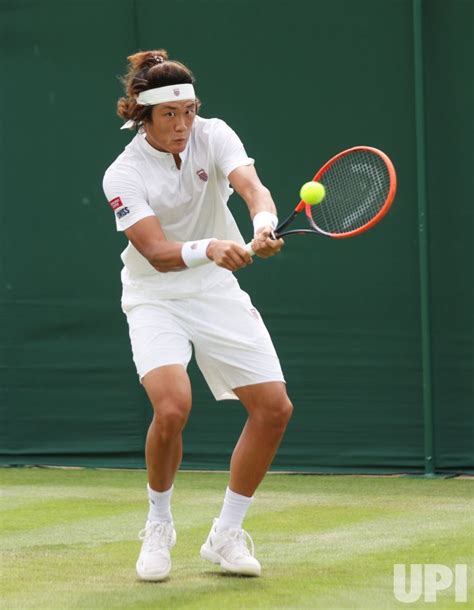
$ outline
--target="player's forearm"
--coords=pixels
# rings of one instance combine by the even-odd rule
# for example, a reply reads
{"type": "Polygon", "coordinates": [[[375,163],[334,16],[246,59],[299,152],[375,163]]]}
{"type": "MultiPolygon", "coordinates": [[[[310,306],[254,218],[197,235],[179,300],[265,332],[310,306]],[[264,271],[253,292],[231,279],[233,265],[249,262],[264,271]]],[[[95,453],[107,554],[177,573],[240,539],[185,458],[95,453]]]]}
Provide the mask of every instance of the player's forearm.
{"type": "Polygon", "coordinates": [[[163,273],[171,271],[180,271],[207,263],[212,261],[217,265],[231,271],[235,271],[244,266],[252,263],[251,257],[241,245],[236,242],[211,238],[184,243],[178,242],[160,241],[155,247],[154,252],[147,257],[154,268],[163,273]]]}
{"type": "Polygon", "coordinates": [[[155,269],[162,273],[173,271],[180,271],[214,261],[217,265],[221,263],[222,254],[230,250],[232,255],[235,249],[243,250],[241,246],[234,242],[229,242],[210,238],[207,239],[185,242],[160,241],[153,246],[148,253],[141,252],[155,269]],[[211,248],[211,244],[219,247],[211,249],[214,255],[210,254],[211,248]]]}
{"type": "Polygon", "coordinates": [[[181,256],[183,242],[163,241],[159,241],[143,251],[141,253],[157,271],[164,273],[172,271],[180,271],[187,268],[181,256]]]}
{"type": "Polygon", "coordinates": [[[250,213],[252,220],[256,214],[263,211],[277,215],[276,207],[270,191],[262,185],[247,192],[244,197],[250,213]]]}

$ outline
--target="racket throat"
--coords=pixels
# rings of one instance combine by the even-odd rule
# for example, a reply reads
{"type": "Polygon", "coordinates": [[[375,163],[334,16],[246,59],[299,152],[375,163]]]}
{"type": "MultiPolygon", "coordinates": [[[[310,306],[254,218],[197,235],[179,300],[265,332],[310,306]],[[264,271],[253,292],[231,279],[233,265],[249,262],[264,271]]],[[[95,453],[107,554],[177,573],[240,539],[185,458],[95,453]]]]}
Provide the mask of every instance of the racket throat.
{"type": "Polygon", "coordinates": [[[301,208],[299,204],[288,217],[281,223],[278,226],[273,233],[274,233],[274,237],[278,237],[281,233],[283,229],[289,225],[299,213],[304,206],[304,204],[301,208]]]}

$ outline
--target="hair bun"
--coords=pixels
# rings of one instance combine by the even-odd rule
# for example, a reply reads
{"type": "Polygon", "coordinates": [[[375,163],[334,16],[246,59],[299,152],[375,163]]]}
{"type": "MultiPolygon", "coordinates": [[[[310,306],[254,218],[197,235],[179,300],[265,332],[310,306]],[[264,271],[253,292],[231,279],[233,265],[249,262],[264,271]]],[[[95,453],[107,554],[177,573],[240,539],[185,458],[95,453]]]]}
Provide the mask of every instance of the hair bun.
{"type": "Polygon", "coordinates": [[[138,70],[149,67],[164,63],[168,59],[168,55],[167,51],[163,49],[158,49],[160,50],[147,51],[135,53],[127,58],[133,69],[138,69],[138,70]]]}

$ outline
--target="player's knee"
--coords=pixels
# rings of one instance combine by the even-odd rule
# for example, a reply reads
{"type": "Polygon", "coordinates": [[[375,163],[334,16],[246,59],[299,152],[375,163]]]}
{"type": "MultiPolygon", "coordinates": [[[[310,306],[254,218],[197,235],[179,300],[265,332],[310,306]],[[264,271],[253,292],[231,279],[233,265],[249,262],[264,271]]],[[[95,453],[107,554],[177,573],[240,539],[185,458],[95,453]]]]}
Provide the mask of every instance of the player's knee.
{"type": "Polygon", "coordinates": [[[186,424],[189,414],[189,409],[184,405],[168,405],[167,408],[162,408],[159,413],[155,413],[154,422],[157,428],[158,434],[161,440],[165,442],[174,438],[182,432],[186,424]]]}
{"type": "Polygon", "coordinates": [[[282,423],[286,427],[291,418],[293,411],[293,405],[289,398],[286,395],[282,402],[280,410],[280,415],[282,423]]]}
{"type": "Polygon", "coordinates": [[[273,404],[271,408],[267,410],[265,414],[266,426],[276,432],[283,433],[291,417],[293,410],[293,405],[286,395],[273,404]]]}

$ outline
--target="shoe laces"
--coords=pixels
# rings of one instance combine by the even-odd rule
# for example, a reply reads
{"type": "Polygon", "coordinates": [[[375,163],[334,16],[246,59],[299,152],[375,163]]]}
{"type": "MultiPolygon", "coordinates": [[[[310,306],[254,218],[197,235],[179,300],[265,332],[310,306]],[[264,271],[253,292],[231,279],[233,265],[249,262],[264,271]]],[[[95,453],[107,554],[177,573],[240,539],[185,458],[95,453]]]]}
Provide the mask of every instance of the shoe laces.
{"type": "Polygon", "coordinates": [[[255,552],[255,548],[253,540],[249,533],[243,529],[230,529],[221,533],[219,537],[222,537],[221,544],[217,544],[224,553],[227,551],[231,554],[233,558],[242,557],[254,556],[255,552]],[[250,544],[250,551],[247,545],[247,540],[250,544]]]}
{"type": "Polygon", "coordinates": [[[144,548],[149,551],[162,549],[163,548],[169,548],[172,540],[172,524],[165,522],[154,522],[150,521],[146,525],[144,529],[140,531],[138,535],[139,539],[143,541],[144,548]]]}

